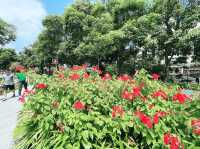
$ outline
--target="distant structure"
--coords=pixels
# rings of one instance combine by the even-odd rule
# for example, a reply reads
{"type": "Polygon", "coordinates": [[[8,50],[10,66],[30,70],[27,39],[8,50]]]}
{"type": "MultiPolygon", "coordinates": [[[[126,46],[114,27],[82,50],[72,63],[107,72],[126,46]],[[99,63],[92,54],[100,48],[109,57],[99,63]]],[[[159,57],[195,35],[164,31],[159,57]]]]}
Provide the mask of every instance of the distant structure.
{"type": "Polygon", "coordinates": [[[193,3],[195,5],[200,5],[200,0],[180,0],[180,3],[184,5],[185,6],[189,4],[189,3],[193,3]]]}

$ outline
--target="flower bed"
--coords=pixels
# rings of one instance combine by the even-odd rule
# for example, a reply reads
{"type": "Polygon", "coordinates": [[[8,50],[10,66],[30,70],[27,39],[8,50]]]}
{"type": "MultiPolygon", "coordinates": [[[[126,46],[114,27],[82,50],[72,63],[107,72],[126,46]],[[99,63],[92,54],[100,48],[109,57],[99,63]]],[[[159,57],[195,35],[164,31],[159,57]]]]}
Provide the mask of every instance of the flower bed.
{"type": "Polygon", "coordinates": [[[22,98],[29,98],[21,101],[25,103],[19,117],[19,121],[15,132],[16,148],[21,149],[33,148],[58,149],[75,149],[83,148],[88,149],[93,148],[97,149],[126,148],[146,149],[155,148],[169,148],[173,149],[190,148],[192,149],[200,147],[200,101],[197,97],[190,97],[182,93],[178,86],[168,86],[158,80],[159,76],[155,74],[150,76],[142,69],[134,79],[126,74],[118,77],[107,74],[103,76],[98,75],[102,72],[95,66],[90,73],[85,72],[85,67],[75,66],[70,71],[60,72],[52,77],[42,76],[31,73],[30,77],[35,84],[35,90],[26,92],[22,98]]]}

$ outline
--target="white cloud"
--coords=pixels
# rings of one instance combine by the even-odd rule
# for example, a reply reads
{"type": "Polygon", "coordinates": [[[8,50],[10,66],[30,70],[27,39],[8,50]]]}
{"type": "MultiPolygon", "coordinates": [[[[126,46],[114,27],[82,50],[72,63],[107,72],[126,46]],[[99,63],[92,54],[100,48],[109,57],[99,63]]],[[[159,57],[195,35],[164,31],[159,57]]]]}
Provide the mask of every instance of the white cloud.
{"type": "Polygon", "coordinates": [[[0,17],[7,22],[12,24],[16,27],[17,31],[17,38],[16,42],[13,43],[8,46],[11,47],[15,48],[19,51],[20,49],[21,51],[24,46],[27,46],[35,41],[42,28],[42,23],[41,25],[42,20],[47,14],[46,10],[45,9],[42,4],[42,1],[38,0],[0,0],[0,17]]]}

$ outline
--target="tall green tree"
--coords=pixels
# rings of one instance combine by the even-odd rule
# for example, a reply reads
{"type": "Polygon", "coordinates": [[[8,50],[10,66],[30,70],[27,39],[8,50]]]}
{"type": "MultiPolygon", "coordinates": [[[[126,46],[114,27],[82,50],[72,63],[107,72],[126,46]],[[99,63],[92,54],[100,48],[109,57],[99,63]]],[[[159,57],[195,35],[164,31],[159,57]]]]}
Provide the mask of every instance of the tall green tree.
{"type": "Polygon", "coordinates": [[[37,40],[35,45],[39,56],[40,54],[46,64],[48,64],[52,62],[52,59],[57,58],[58,53],[60,45],[60,44],[63,40],[63,22],[62,17],[58,16],[50,15],[45,18],[42,23],[43,23],[44,28],[40,35],[39,34],[38,40],[37,40]]]}
{"type": "Polygon", "coordinates": [[[7,23],[0,18],[0,47],[6,45],[4,44],[8,44],[10,42],[15,40],[16,39],[16,35],[14,26],[11,25],[7,23]]]}
{"type": "Polygon", "coordinates": [[[199,5],[195,1],[189,0],[185,3],[180,0],[110,0],[102,1],[78,0],[68,7],[67,8],[62,16],[49,16],[43,20],[44,29],[40,35],[36,43],[35,49],[39,59],[47,63],[51,62],[52,58],[58,57],[61,63],[78,64],[86,62],[96,64],[102,61],[109,63],[117,63],[119,70],[122,68],[127,68],[123,65],[129,65],[130,69],[136,67],[140,68],[143,67],[147,68],[151,64],[160,64],[164,59],[166,77],[167,75],[168,69],[172,62],[174,55],[188,55],[192,53],[196,54],[195,58],[198,59],[199,35],[195,28],[200,19],[199,5]]]}

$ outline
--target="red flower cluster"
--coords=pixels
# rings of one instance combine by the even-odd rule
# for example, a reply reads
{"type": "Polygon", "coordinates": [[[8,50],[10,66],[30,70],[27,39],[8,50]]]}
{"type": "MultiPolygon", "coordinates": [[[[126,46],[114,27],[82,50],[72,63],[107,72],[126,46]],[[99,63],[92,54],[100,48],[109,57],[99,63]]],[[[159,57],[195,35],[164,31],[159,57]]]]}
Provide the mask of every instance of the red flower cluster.
{"type": "Polygon", "coordinates": [[[20,72],[25,71],[25,67],[21,65],[17,65],[15,68],[16,72],[20,72]]]}
{"type": "Polygon", "coordinates": [[[152,79],[154,80],[158,80],[160,77],[160,75],[155,73],[153,74],[152,75],[152,79]]]}
{"type": "Polygon", "coordinates": [[[115,105],[117,106],[113,106],[112,109],[112,118],[115,118],[118,114],[121,118],[123,116],[124,112],[123,107],[120,105],[115,105]]]}
{"type": "Polygon", "coordinates": [[[80,75],[75,73],[71,75],[68,77],[72,80],[79,80],[80,79],[80,75]]]}
{"type": "Polygon", "coordinates": [[[72,67],[71,68],[72,71],[85,70],[87,66],[88,65],[84,65],[80,66],[75,65],[72,67]]]}
{"type": "Polygon", "coordinates": [[[182,149],[184,149],[183,143],[180,147],[180,144],[180,143],[177,137],[172,135],[173,134],[166,133],[168,134],[164,134],[163,140],[164,138],[164,144],[166,145],[170,145],[170,149],[180,149],[181,146],[182,149]]]}
{"type": "Polygon", "coordinates": [[[129,93],[126,89],[122,94],[121,97],[124,99],[128,99],[126,100],[132,101],[134,99],[134,95],[130,92],[129,93]]]}
{"type": "Polygon", "coordinates": [[[43,89],[47,88],[47,85],[43,83],[40,83],[36,85],[36,88],[39,89],[43,89]]]}
{"type": "Polygon", "coordinates": [[[35,94],[35,90],[34,89],[28,90],[30,89],[26,89],[26,91],[25,89],[20,97],[19,95],[19,102],[24,103],[25,103],[25,97],[31,94],[35,94]]]}
{"type": "Polygon", "coordinates": [[[93,66],[92,69],[93,71],[98,73],[99,74],[103,73],[102,72],[98,66],[93,66]]]}
{"type": "Polygon", "coordinates": [[[86,71],[83,75],[83,78],[86,79],[90,77],[90,76],[86,71]]]}
{"type": "Polygon", "coordinates": [[[191,121],[191,124],[193,129],[193,133],[197,135],[200,135],[200,119],[195,119],[191,121]]]}
{"type": "Polygon", "coordinates": [[[135,87],[132,89],[132,93],[134,97],[142,96],[141,95],[141,91],[140,87],[135,87]]]}
{"type": "Polygon", "coordinates": [[[116,79],[123,81],[127,81],[131,80],[131,77],[129,75],[125,74],[120,76],[116,79]]]}
{"type": "Polygon", "coordinates": [[[186,103],[184,102],[188,99],[190,98],[185,94],[181,93],[178,93],[173,96],[173,100],[176,101],[178,100],[180,104],[186,103]]]}
{"type": "Polygon", "coordinates": [[[144,112],[138,111],[134,114],[136,114],[136,116],[138,116],[141,122],[149,128],[152,128],[153,126],[153,124],[151,118],[143,113],[144,112]]]}
{"type": "Polygon", "coordinates": [[[164,91],[160,90],[159,91],[155,91],[152,95],[153,98],[162,97],[163,99],[167,99],[167,95],[164,91]]]}
{"type": "Polygon", "coordinates": [[[112,78],[112,76],[108,73],[106,73],[102,78],[102,80],[111,80],[112,78]]]}
{"type": "Polygon", "coordinates": [[[80,101],[76,101],[73,105],[73,108],[77,110],[84,110],[85,108],[85,104],[80,101]]]}
{"type": "Polygon", "coordinates": [[[159,118],[161,118],[167,115],[167,113],[165,112],[159,111],[158,113],[157,111],[153,118],[153,120],[154,124],[158,124],[159,122],[159,118]]]}
{"type": "Polygon", "coordinates": [[[33,89],[29,90],[28,88],[26,91],[25,89],[22,95],[23,96],[27,96],[31,94],[35,94],[35,90],[33,89]]]}
{"type": "Polygon", "coordinates": [[[129,92],[126,90],[123,92],[121,96],[123,96],[121,97],[128,100],[131,101],[136,97],[138,97],[142,95],[141,92],[141,88],[139,87],[134,87],[131,92],[129,92]]]}
{"type": "Polygon", "coordinates": [[[165,112],[161,112],[163,111],[156,112],[156,113],[153,118],[153,121],[152,118],[148,116],[142,112],[141,111],[137,111],[136,113],[135,111],[136,116],[138,116],[141,122],[149,128],[152,128],[154,124],[155,125],[159,123],[159,118],[166,116],[167,113],[165,112]]]}
{"type": "Polygon", "coordinates": [[[25,103],[25,96],[19,96],[19,102],[24,103],[25,103]]]}

